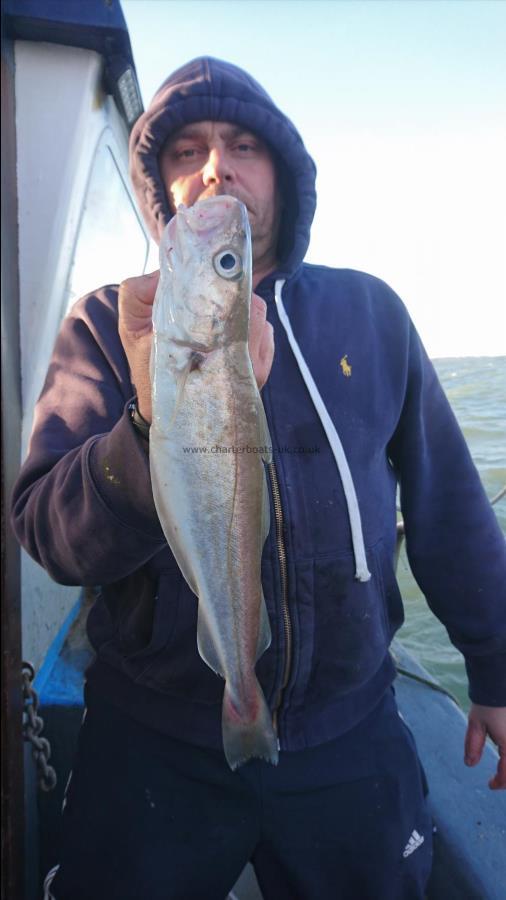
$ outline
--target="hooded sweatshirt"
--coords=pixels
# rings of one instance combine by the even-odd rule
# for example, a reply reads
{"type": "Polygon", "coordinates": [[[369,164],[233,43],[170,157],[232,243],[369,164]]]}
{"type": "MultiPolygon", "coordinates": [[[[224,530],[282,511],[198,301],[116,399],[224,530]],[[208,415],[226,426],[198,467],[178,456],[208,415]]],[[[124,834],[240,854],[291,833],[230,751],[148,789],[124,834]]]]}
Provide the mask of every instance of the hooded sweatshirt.
{"type": "MultiPolygon", "coordinates": [[[[404,616],[394,570],[397,485],[405,524],[407,553],[413,573],[429,604],[465,658],[473,702],[506,706],[506,544],[452,411],[403,303],[384,282],[361,272],[303,264],[315,207],[315,168],[296,129],[249,74],[223,61],[203,58],[192,61],[167,79],[131,133],[131,175],[142,213],[156,241],[171,216],[157,157],[168,136],[185,124],[203,119],[238,123],[262,137],[274,152],[283,198],[278,268],[255,288],[266,301],[276,347],[273,366],[262,395],[273,446],[274,465],[268,476],[272,520],[262,559],[262,581],[272,632],[272,643],[255,670],[277,721],[281,750],[297,750],[327,741],[352,728],[374,707],[396,675],[388,647],[404,616]]],[[[199,657],[196,643],[197,599],[188,587],[164,538],[153,503],[147,451],[129,419],[128,406],[134,391],[117,327],[117,286],[106,286],[77,302],[63,323],[36,412],[30,448],[13,494],[13,523],[19,541],[59,583],[98,586],[98,598],[88,618],[88,634],[97,655],[86,677],[105,697],[151,727],[201,746],[220,748],[223,683],[199,657]]]]}

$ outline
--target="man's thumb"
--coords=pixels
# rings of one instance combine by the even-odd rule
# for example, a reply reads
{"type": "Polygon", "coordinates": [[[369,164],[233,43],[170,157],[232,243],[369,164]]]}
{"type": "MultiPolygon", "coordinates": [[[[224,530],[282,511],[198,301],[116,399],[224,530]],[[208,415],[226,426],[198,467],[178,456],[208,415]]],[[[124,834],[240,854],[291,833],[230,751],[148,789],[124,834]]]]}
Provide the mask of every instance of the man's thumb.
{"type": "Polygon", "coordinates": [[[159,275],[159,271],[155,270],[154,272],[139,276],[127,278],[121,283],[119,288],[120,302],[138,303],[142,305],[152,306],[158,282],[159,275]]]}

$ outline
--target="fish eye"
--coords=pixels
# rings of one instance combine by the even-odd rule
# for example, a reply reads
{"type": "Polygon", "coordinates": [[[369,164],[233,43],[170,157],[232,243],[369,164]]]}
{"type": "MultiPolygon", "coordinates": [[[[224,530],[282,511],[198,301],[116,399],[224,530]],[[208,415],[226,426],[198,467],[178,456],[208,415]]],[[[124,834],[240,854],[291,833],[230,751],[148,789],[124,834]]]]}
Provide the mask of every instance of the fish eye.
{"type": "Polygon", "coordinates": [[[238,279],[242,273],[242,261],[240,255],[229,249],[225,249],[218,252],[213,259],[213,264],[217,274],[226,279],[238,279]]]}

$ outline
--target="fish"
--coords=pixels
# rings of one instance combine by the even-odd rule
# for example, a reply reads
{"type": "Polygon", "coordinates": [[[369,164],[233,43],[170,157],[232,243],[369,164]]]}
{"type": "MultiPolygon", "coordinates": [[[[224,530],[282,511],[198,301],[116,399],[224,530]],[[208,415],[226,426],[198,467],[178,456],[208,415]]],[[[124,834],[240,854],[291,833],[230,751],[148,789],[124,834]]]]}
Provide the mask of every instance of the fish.
{"type": "Polygon", "coordinates": [[[152,405],[149,457],[154,501],[164,534],[188,586],[198,598],[197,647],[202,660],[225,681],[222,709],[223,752],[232,771],[255,756],[277,765],[279,744],[269,708],[255,672],[255,664],[271,643],[271,631],[261,581],[261,556],[270,525],[269,498],[264,466],[271,461],[271,442],[264,410],[248,350],[248,336],[252,281],[251,234],[246,206],[233,196],[221,195],[200,200],[190,207],[180,206],[163,231],[160,246],[160,276],[153,306],[153,341],[150,366],[152,405]]]}

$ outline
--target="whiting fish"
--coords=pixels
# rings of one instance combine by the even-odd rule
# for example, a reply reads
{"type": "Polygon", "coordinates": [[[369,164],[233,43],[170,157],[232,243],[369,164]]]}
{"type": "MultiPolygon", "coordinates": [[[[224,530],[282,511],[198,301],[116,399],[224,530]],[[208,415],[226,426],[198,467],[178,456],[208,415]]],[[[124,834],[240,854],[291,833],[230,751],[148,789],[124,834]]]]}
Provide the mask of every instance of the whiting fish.
{"type": "Polygon", "coordinates": [[[160,246],[160,278],[153,309],[154,336],[151,363],[152,395],[152,424],[150,434],[150,464],[154,498],[162,528],[185,579],[198,598],[197,650],[209,667],[225,679],[222,719],[224,753],[232,770],[254,756],[278,763],[278,745],[269,710],[255,673],[255,663],[270,644],[271,634],[261,583],[261,552],[269,530],[269,504],[264,464],[270,461],[270,437],[248,350],[248,335],[252,269],[250,229],[245,205],[229,195],[198,201],[192,208],[180,207],[165,229],[160,246]]]}

